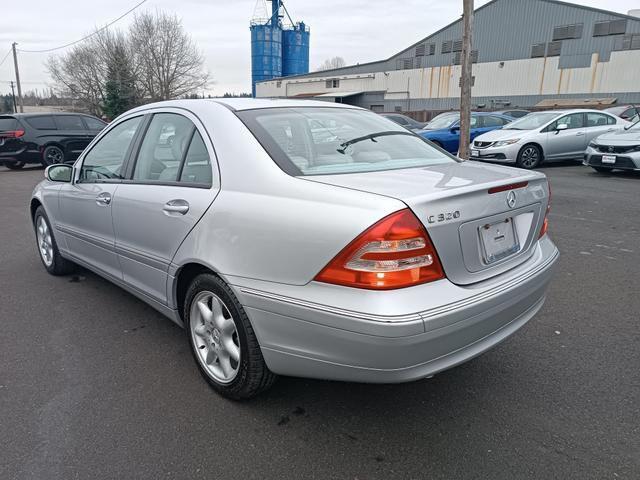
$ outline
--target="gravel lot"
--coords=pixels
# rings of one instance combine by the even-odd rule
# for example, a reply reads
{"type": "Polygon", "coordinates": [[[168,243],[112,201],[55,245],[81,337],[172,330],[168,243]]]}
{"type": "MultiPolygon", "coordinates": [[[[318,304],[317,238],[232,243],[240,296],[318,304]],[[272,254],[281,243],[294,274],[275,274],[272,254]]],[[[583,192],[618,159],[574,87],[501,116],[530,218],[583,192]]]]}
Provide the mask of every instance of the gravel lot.
{"type": "Polygon", "coordinates": [[[271,391],[252,402],[234,403],[217,396],[198,375],[182,330],[130,295],[87,271],[66,279],[49,276],[39,262],[26,209],[31,190],[42,177],[41,168],[13,172],[0,167],[0,318],[0,479],[136,478],[241,479],[265,478],[370,479],[414,478],[515,479],[640,479],[640,174],[598,175],[587,167],[567,165],[543,169],[552,180],[553,198],[550,232],[563,254],[545,306],[539,315],[514,337],[471,362],[430,379],[409,384],[377,386],[281,378],[271,391]]]}

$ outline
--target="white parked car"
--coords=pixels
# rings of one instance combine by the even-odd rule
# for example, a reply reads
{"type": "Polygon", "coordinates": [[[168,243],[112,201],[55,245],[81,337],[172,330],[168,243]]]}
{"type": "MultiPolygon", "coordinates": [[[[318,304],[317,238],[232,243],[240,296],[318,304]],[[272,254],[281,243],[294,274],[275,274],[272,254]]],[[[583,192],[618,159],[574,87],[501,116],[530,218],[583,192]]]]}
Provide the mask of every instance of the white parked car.
{"type": "Polygon", "coordinates": [[[575,110],[549,111],[532,113],[502,128],[476,137],[471,145],[471,159],[476,160],[484,160],[509,163],[514,163],[519,167],[529,169],[535,168],[545,161],[558,161],[574,159],[582,159],[588,144],[601,134],[622,130],[629,122],[605,112],[594,110],[577,109],[575,110]]]}

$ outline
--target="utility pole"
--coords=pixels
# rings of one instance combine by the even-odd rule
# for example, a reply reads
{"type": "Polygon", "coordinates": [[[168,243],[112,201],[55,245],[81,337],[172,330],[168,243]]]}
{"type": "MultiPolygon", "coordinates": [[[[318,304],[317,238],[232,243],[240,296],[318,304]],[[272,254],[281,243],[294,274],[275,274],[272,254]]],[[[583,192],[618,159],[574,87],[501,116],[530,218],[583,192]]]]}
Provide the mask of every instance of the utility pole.
{"type": "Polygon", "coordinates": [[[470,133],[471,109],[471,90],[473,81],[472,72],[472,55],[471,57],[473,27],[474,5],[473,0],[463,0],[463,42],[461,60],[461,89],[460,112],[460,139],[458,156],[466,161],[469,157],[470,133]]]}
{"type": "Polygon", "coordinates": [[[17,55],[16,47],[17,43],[15,41],[12,45],[15,72],[17,89],[18,93],[18,100],[20,109],[20,113],[24,112],[23,100],[22,95],[19,73],[17,55]]]}
{"type": "Polygon", "coordinates": [[[13,110],[14,113],[17,113],[16,98],[15,99],[14,82],[12,81],[10,82],[12,94],[13,110]]]}

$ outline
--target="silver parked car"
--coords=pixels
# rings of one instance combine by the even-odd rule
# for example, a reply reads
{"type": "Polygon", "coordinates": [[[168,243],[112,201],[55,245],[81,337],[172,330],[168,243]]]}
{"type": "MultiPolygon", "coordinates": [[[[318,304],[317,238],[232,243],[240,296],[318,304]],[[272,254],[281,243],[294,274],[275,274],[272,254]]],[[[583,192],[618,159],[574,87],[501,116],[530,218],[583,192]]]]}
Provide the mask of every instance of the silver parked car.
{"type": "Polygon", "coordinates": [[[276,374],[362,382],[403,382],[427,377],[477,356],[517,331],[541,309],[558,251],[546,233],[550,191],[544,174],[459,160],[435,148],[415,134],[368,110],[323,102],[247,100],[191,100],[164,102],[136,108],[113,121],[85,150],[74,166],[56,165],[46,169],[46,179],[36,187],[30,204],[41,261],[51,274],[64,274],[79,263],[126,289],[184,327],[198,368],[214,389],[231,398],[248,398],[271,386],[276,374]]]}
{"type": "Polygon", "coordinates": [[[640,119],[635,122],[624,129],[599,136],[590,142],[584,156],[584,165],[590,166],[600,173],[606,173],[614,170],[630,170],[640,171],[640,119]]]}
{"type": "Polygon", "coordinates": [[[471,157],[475,160],[488,160],[494,162],[515,163],[518,167],[529,169],[539,166],[543,161],[548,162],[575,159],[582,160],[585,149],[592,139],[604,133],[620,130],[629,122],[602,111],[578,109],[576,110],[550,111],[531,113],[499,130],[495,130],[476,137],[471,145],[471,157]]]}

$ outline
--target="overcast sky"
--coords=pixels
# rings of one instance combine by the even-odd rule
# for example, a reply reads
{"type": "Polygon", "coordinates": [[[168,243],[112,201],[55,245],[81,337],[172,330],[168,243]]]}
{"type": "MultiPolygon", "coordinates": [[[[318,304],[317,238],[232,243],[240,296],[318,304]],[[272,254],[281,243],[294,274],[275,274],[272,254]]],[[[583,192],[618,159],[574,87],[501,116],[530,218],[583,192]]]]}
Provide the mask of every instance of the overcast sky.
{"type": "MultiPolygon", "coordinates": [[[[310,68],[314,69],[327,58],[341,55],[348,64],[366,62],[386,58],[460,17],[462,6],[462,0],[285,0],[293,21],[304,20],[311,28],[310,68]]],[[[221,95],[225,92],[250,92],[250,36],[248,24],[256,6],[256,0],[149,0],[138,10],[157,9],[175,13],[181,17],[186,30],[198,44],[204,54],[213,83],[208,93],[221,95]]],[[[0,22],[0,62],[14,40],[24,49],[45,49],[71,42],[118,17],[136,4],[140,0],[67,0],[54,2],[50,0],[23,0],[14,4],[15,8],[2,8],[0,22]]],[[[43,64],[49,54],[22,53],[19,58],[23,91],[51,84],[43,64]]],[[[576,0],[575,3],[613,10],[624,13],[640,4],[634,0],[576,0]]],[[[0,66],[0,93],[9,93],[9,80],[13,79],[13,63],[10,57],[0,66]]],[[[132,13],[111,27],[124,29],[133,17],[132,13]]],[[[476,8],[489,0],[475,0],[476,8]]]]}

